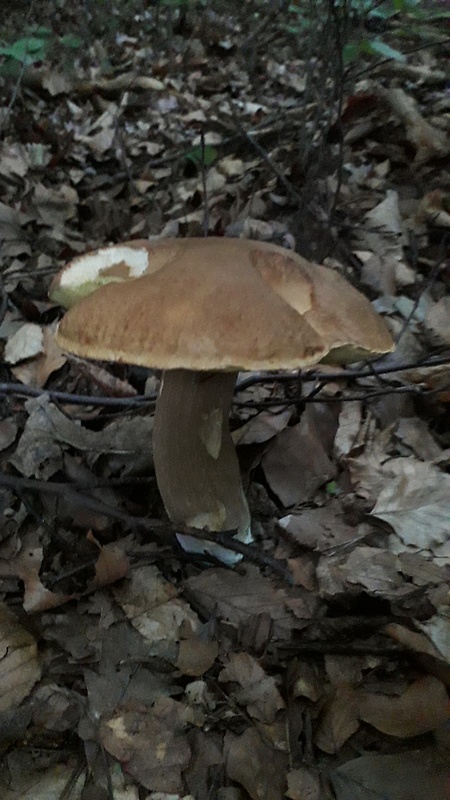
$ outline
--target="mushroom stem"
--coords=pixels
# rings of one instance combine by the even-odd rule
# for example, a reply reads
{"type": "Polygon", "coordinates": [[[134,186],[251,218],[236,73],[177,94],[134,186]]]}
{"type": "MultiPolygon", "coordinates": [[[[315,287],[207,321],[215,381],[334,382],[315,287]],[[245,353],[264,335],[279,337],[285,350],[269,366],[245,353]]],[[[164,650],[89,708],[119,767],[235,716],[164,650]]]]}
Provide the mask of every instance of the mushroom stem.
{"type": "MultiPolygon", "coordinates": [[[[201,529],[205,527],[211,531],[236,530],[240,541],[250,541],[250,516],[242,485],[238,461],[229,429],[229,415],[237,373],[225,372],[210,373],[177,369],[164,372],[162,387],[155,414],[153,437],[154,460],[157,482],[168,516],[173,522],[201,529]]],[[[184,549],[216,552],[219,548],[189,537],[183,537],[184,549]]]]}

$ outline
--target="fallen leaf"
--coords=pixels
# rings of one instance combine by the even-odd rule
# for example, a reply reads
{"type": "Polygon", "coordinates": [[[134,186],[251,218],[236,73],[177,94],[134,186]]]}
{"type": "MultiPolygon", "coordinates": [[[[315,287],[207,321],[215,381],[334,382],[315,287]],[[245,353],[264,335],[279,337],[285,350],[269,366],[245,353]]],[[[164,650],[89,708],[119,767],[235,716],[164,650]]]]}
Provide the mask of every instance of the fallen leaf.
{"type": "Polygon", "coordinates": [[[448,539],[450,532],[450,477],[429,463],[425,464],[412,458],[413,457],[392,459],[387,466],[391,474],[390,480],[386,480],[371,514],[387,522],[394,530],[404,544],[432,552],[437,545],[444,544],[448,539]]]}
{"type": "Polygon", "coordinates": [[[114,596],[133,626],[149,643],[150,647],[160,642],[171,643],[178,642],[181,637],[180,629],[182,625],[188,625],[193,631],[197,630],[200,624],[197,616],[185,601],[177,597],[177,590],[163,576],[155,566],[142,566],[133,570],[123,587],[113,587],[114,596]]]}
{"type": "Polygon", "coordinates": [[[359,718],[373,726],[383,733],[401,738],[407,738],[421,735],[445,725],[449,715],[449,707],[447,695],[444,685],[439,680],[432,676],[426,676],[413,682],[400,696],[393,696],[366,692],[360,689],[357,693],[357,705],[359,718]]]}
{"type": "Polygon", "coordinates": [[[263,456],[262,465],[266,479],[271,489],[277,496],[285,507],[291,506],[311,500],[316,490],[336,475],[336,467],[330,460],[323,443],[323,439],[310,406],[308,406],[301,418],[300,423],[284,430],[278,435],[263,456]]]}
{"type": "Polygon", "coordinates": [[[339,752],[342,746],[359,727],[357,698],[353,688],[338,685],[332,698],[325,704],[314,739],[316,745],[324,752],[331,754],[339,752]]]}
{"type": "Polygon", "coordinates": [[[41,669],[38,658],[37,644],[33,636],[21,626],[16,618],[5,605],[0,604],[0,713],[16,707],[28,696],[35,683],[40,679],[41,669]]]}
{"type": "Polygon", "coordinates": [[[243,787],[253,800],[282,800],[286,786],[287,758],[286,754],[277,751],[262,739],[255,728],[248,728],[242,735],[238,736],[228,733],[225,740],[226,758],[226,772],[229,779],[238,783],[243,787]]]}
{"type": "Polygon", "coordinates": [[[8,339],[5,348],[5,360],[10,364],[16,364],[21,361],[31,358],[42,353],[44,348],[44,337],[43,330],[40,326],[33,323],[26,323],[15,333],[8,339]]]}
{"type": "Polygon", "coordinates": [[[189,708],[167,697],[158,697],[151,710],[120,710],[111,718],[101,723],[100,730],[100,739],[105,749],[126,767],[127,773],[136,779],[142,786],[154,792],[180,793],[183,788],[181,773],[188,766],[191,753],[185,731],[192,717],[192,713],[189,708]]]}
{"type": "Polygon", "coordinates": [[[219,681],[223,683],[227,682],[236,683],[242,688],[231,692],[236,703],[246,706],[249,715],[264,723],[269,723],[273,722],[278,711],[284,708],[285,704],[277,688],[275,679],[265,673],[256,660],[249,653],[236,653],[231,656],[228,663],[219,675],[219,681]]]}
{"type": "Polygon", "coordinates": [[[337,800],[398,800],[445,800],[448,796],[448,766],[445,754],[440,755],[435,747],[431,747],[389,755],[374,753],[362,756],[344,763],[330,775],[337,800]]]}

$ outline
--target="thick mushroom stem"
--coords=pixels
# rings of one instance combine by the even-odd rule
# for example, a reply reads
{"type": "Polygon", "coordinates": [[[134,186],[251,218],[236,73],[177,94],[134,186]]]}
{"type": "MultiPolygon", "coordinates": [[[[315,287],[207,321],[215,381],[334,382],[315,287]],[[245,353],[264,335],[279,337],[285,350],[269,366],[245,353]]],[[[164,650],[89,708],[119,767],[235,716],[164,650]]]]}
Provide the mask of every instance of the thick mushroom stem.
{"type": "MultiPolygon", "coordinates": [[[[250,541],[250,516],[242,485],[238,461],[229,430],[229,414],[237,374],[228,372],[201,372],[178,369],[165,372],[154,419],[153,446],[157,482],[168,516],[173,522],[201,529],[205,527],[212,531],[235,530],[240,541],[250,541]]],[[[223,548],[211,547],[190,537],[183,537],[185,550],[214,552],[223,558],[223,548]]]]}

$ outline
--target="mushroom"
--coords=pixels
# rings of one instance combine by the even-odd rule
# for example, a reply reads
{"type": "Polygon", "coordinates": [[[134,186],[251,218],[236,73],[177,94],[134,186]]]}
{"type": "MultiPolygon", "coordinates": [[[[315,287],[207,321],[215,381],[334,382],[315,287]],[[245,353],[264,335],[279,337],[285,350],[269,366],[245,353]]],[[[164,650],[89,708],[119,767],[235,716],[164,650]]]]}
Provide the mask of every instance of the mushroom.
{"type": "MultiPolygon", "coordinates": [[[[73,260],[54,280],[49,296],[64,306],[72,306],[60,323],[56,339],[61,347],[81,357],[130,363],[164,370],[162,386],[155,413],[153,443],[156,480],[168,515],[173,524],[212,531],[234,530],[241,541],[251,542],[250,514],[242,486],[238,462],[229,429],[229,414],[238,370],[296,369],[324,360],[338,365],[391,351],[394,345],[382,319],[376,314],[368,300],[333,270],[308,262],[295,253],[271,244],[248,240],[211,237],[131,242],[101,249],[73,260]]],[[[236,555],[215,544],[184,536],[181,541],[185,549],[212,553],[231,563],[236,555]]]]}

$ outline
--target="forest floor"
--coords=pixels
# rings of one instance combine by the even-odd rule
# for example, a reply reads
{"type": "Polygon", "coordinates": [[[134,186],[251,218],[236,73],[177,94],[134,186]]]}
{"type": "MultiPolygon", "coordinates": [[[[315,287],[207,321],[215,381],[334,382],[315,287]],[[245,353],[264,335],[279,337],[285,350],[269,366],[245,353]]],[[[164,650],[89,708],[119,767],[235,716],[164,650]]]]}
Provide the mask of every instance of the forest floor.
{"type": "MultiPolygon", "coordinates": [[[[249,3],[223,10],[191,5],[152,9],[136,3],[39,5],[39,19],[19,8],[10,15],[1,52],[0,237],[1,300],[0,539],[0,723],[2,800],[141,800],[191,795],[196,800],[370,800],[445,800],[449,756],[450,614],[448,584],[450,560],[450,210],[448,46],[446,19],[403,23],[401,18],[371,20],[366,32],[372,51],[346,64],[337,45],[346,37],[349,58],[364,35],[361,20],[344,29],[337,15],[304,21],[298,5],[249,3]],[[63,312],[47,298],[51,279],[71,258],[105,244],[159,236],[201,236],[207,234],[273,241],[338,270],[371,299],[396,340],[395,352],[375,362],[344,369],[315,366],[302,376],[253,376],[236,392],[231,421],[249,497],[256,543],[234,569],[182,552],[170,531],[160,536],[164,512],[155,483],[150,437],[158,372],[73,358],[55,344],[55,328],[63,312]]],[[[337,4],[316,3],[326,16],[337,4]]]]}

